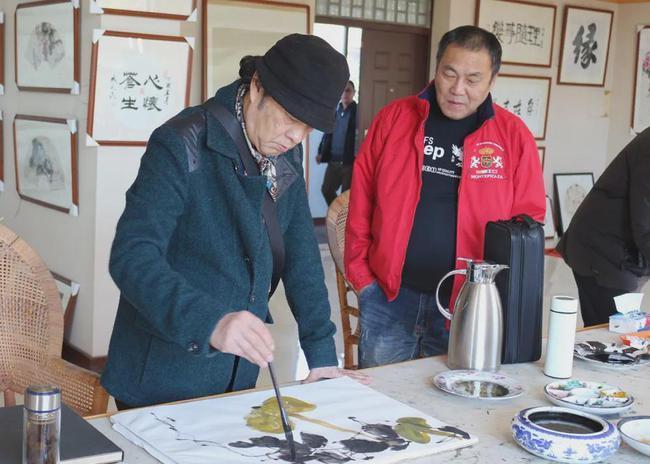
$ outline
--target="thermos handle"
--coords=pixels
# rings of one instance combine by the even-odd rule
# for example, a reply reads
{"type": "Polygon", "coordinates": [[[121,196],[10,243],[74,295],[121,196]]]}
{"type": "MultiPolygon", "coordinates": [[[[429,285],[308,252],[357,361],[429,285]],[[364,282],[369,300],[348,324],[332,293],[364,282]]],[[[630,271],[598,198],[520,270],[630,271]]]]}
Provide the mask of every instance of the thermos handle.
{"type": "Polygon", "coordinates": [[[447,319],[450,320],[452,319],[452,315],[448,308],[444,308],[441,304],[439,298],[439,291],[442,284],[447,278],[456,275],[467,275],[467,271],[464,269],[459,270],[453,270],[447,273],[439,282],[436,289],[436,300],[437,306],[442,315],[447,319]]]}

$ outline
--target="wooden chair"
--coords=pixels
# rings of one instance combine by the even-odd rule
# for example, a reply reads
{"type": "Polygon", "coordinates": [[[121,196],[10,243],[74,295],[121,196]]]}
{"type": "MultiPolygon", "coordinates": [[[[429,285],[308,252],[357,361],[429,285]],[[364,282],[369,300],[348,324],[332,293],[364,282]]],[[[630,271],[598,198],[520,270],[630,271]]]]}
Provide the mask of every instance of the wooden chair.
{"type": "Polygon", "coordinates": [[[345,279],[343,257],[345,242],[345,229],[348,211],[349,191],[345,191],[332,202],[328,209],[326,223],[328,242],[331,254],[335,264],[338,294],[339,298],[344,346],[344,368],[349,369],[355,369],[354,358],[354,346],[358,347],[360,334],[359,309],[351,305],[348,300],[349,293],[354,291],[345,279]],[[353,317],[356,322],[353,330],[353,317]]]}
{"type": "Polygon", "coordinates": [[[61,357],[64,325],[63,312],[55,281],[40,257],[25,241],[5,226],[0,225],[0,391],[4,392],[5,406],[15,406],[15,393],[23,393],[27,386],[33,384],[51,384],[61,388],[63,402],[82,416],[106,413],[109,396],[99,383],[99,375],[65,361],[61,357]]]}

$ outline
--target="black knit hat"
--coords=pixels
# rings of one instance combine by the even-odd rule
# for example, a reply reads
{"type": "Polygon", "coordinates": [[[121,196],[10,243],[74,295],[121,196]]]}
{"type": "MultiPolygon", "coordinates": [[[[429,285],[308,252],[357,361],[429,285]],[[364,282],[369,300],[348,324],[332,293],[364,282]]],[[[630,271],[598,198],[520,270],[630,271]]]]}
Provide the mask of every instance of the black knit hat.
{"type": "Polygon", "coordinates": [[[262,86],[283,108],[295,118],[311,127],[324,132],[333,132],[336,107],[349,78],[349,70],[345,57],[319,37],[300,34],[291,34],[279,40],[261,59],[257,60],[256,67],[262,86]]]}

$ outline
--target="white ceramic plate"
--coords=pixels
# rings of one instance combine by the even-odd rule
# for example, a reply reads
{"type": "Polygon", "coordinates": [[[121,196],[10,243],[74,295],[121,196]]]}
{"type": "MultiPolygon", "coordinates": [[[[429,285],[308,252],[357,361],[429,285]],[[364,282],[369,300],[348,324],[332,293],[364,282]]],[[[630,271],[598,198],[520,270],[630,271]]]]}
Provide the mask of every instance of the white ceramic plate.
{"type": "Polygon", "coordinates": [[[451,370],[440,373],[432,379],[435,386],[448,393],[463,397],[470,398],[490,400],[497,400],[513,398],[521,395],[524,391],[524,386],[502,374],[471,370],[451,370]]]}
{"type": "Polygon", "coordinates": [[[641,453],[650,456],[650,416],[634,416],[625,418],[618,422],[617,426],[623,439],[627,444],[641,453]]]}
{"type": "Polygon", "coordinates": [[[547,398],[556,405],[570,408],[584,412],[600,415],[608,415],[619,414],[630,409],[634,401],[632,397],[617,387],[602,383],[584,381],[573,379],[572,380],[551,382],[545,386],[544,391],[547,398]]]}

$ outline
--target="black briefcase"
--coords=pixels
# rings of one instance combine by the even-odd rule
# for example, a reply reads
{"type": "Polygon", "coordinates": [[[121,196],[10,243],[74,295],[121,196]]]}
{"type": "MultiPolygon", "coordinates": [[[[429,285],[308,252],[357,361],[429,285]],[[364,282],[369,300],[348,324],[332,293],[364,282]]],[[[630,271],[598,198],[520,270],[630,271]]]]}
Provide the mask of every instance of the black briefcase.
{"type": "Polygon", "coordinates": [[[510,269],[497,275],[496,284],[501,297],[503,310],[503,340],[502,363],[507,364],[537,361],[541,356],[543,284],[544,280],[544,231],[542,226],[527,215],[519,215],[507,221],[499,221],[487,222],[484,246],[484,259],[490,262],[509,265],[510,269]]]}

